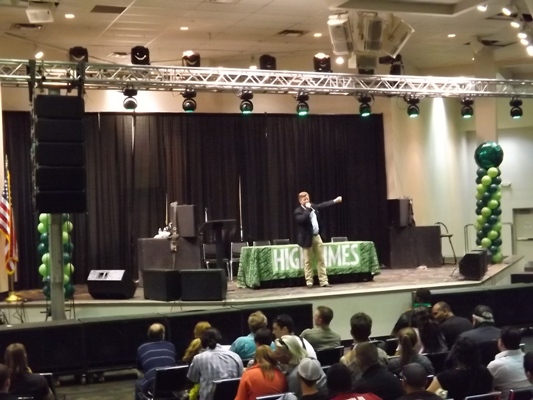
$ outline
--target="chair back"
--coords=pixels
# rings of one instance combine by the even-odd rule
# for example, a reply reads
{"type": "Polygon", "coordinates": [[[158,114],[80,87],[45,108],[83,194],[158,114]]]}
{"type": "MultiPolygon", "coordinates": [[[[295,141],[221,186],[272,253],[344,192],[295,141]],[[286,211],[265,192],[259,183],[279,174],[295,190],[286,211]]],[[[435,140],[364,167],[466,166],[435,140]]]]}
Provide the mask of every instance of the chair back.
{"type": "Polygon", "coordinates": [[[324,349],[316,351],[317,358],[322,366],[330,366],[339,362],[341,357],[343,356],[344,350],[344,346],[336,346],[338,347],[324,349]]]}
{"type": "Polygon", "coordinates": [[[399,342],[398,338],[389,338],[385,340],[384,351],[390,356],[394,356],[396,353],[398,346],[399,342]]]}
{"type": "Polygon", "coordinates": [[[276,394],[270,395],[260,396],[256,397],[256,400],[280,400],[284,398],[284,396],[288,395],[289,394],[294,394],[291,392],[287,392],[285,393],[276,394]]]}
{"type": "Polygon", "coordinates": [[[274,239],[273,241],[273,245],[289,245],[290,243],[290,239],[274,239]]]}
{"type": "Polygon", "coordinates": [[[215,259],[216,261],[216,244],[205,244],[204,242],[203,247],[204,260],[211,260],[215,259]]]}
{"type": "Polygon", "coordinates": [[[434,373],[437,374],[441,372],[445,369],[445,364],[447,357],[448,359],[449,352],[442,352],[438,353],[428,353],[424,354],[431,362],[433,366],[434,370],[434,373]]]}
{"type": "Polygon", "coordinates": [[[465,400],[500,400],[501,396],[501,392],[500,391],[496,391],[494,392],[478,395],[469,396],[465,397],[465,400]]]}
{"type": "Polygon", "coordinates": [[[228,400],[235,399],[240,382],[241,378],[234,378],[218,380],[212,381],[215,385],[214,395],[213,396],[213,400],[228,400]]]}
{"type": "Polygon", "coordinates": [[[509,392],[509,400],[531,400],[533,397],[533,388],[525,388],[523,389],[511,389],[509,392]]]}
{"type": "Polygon", "coordinates": [[[481,363],[486,366],[495,359],[495,357],[500,351],[498,347],[498,340],[492,340],[492,341],[480,343],[479,348],[481,363]]]}
{"type": "Polygon", "coordinates": [[[241,252],[243,247],[247,247],[249,243],[245,242],[231,242],[231,255],[232,261],[238,260],[240,258],[241,252]]]}
{"type": "Polygon", "coordinates": [[[268,240],[256,240],[258,241],[253,241],[253,246],[270,246],[271,244],[272,243],[268,240]]]}
{"type": "Polygon", "coordinates": [[[348,238],[345,236],[341,237],[333,237],[331,238],[331,242],[344,242],[348,241],[348,238]]]}
{"type": "Polygon", "coordinates": [[[156,369],[154,384],[153,396],[153,400],[171,398],[175,397],[174,392],[178,392],[187,388],[188,382],[187,374],[189,369],[189,365],[181,365],[179,366],[156,369]]]}
{"type": "Polygon", "coordinates": [[[53,396],[53,400],[57,400],[57,395],[54,381],[53,374],[51,373],[40,373],[41,376],[45,377],[46,380],[48,384],[48,386],[53,396]]]}

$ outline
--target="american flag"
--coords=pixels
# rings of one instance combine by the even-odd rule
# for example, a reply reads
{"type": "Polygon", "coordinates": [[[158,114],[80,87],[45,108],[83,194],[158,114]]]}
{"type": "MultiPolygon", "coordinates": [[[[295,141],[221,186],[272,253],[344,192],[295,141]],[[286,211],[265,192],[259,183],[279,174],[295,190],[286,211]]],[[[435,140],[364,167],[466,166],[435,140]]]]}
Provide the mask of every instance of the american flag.
{"type": "Polygon", "coordinates": [[[18,252],[15,228],[13,220],[13,214],[11,205],[10,188],[10,177],[9,172],[6,168],[6,176],[3,190],[0,202],[0,231],[5,235],[5,263],[8,274],[13,274],[16,269],[16,264],[18,261],[18,252]]]}

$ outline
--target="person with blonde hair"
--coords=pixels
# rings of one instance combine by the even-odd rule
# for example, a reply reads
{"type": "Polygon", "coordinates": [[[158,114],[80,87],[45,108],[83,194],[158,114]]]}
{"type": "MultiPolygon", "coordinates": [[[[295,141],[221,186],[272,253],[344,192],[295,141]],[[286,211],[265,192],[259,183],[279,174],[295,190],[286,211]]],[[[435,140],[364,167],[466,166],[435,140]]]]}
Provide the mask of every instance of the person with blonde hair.
{"type": "Polygon", "coordinates": [[[190,343],[183,356],[182,361],[188,364],[190,364],[195,355],[196,355],[202,350],[201,339],[200,339],[203,332],[207,329],[211,328],[210,323],[206,321],[202,321],[197,323],[194,329],[194,339],[190,343]]]}
{"type": "Polygon", "coordinates": [[[229,349],[234,352],[240,356],[244,360],[251,359],[254,357],[256,349],[255,340],[254,342],[255,335],[258,330],[267,326],[268,321],[266,316],[260,311],[257,311],[249,315],[248,320],[248,325],[251,333],[246,336],[242,336],[237,338],[233,343],[229,349]]]}
{"type": "Polygon", "coordinates": [[[419,354],[417,344],[418,346],[418,336],[416,332],[413,328],[408,327],[400,330],[397,336],[399,341],[398,353],[396,354],[400,357],[391,358],[387,366],[389,371],[398,376],[399,376],[402,370],[403,366],[413,363],[421,364],[426,370],[426,375],[434,375],[434,369],[432,363],[426,356],[419,354]]]}
{"type": "Polygon", "coordinates": [[[9,393],[21,397],[31,397],[35,400],[52,400],[53,396],[46,380],[42,375],[33,373],[28,365],[26,349],[24,345],[20,343],[13,343],[6,348],[4,357],[5,363],[9,372],[9,378],[10,382],[9,393]]]}
{"type": "Polygon", "coordinates": [[[267,345],[261,345],[256,350],[254,360],[254,365],[245,371],[241,379],[235,400],[254,400],[260,396],[283,393],[287,391],[287,381],[284,375],[278,368],[276,359],[273,351],[267,345]]]}

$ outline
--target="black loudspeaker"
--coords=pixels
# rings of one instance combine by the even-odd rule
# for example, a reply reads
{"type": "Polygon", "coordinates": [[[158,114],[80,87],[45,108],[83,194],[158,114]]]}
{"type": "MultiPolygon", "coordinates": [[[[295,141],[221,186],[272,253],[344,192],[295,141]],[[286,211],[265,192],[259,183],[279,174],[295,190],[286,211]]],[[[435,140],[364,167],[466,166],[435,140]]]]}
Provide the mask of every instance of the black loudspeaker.
{"type": "Polygon", "coordinates": [[[145,270],[143,273],[144,295],[145,299],[164,301],[170,301],[179,300],[181,296],[180,271],[176,270],[145,270]]]}
{"type": "Polygon", "coordinates": [[[226,299],[227,291],[227,281],[226,272],[221,269],[204,269],[200,270],[181,270],[181,301],[220,301],[226,299]]]}
{"type": "Polygon", "coordinates": [[[388,222],[389,226],[394,227],[406,227],[410,225],[410,218],[409,199],[387,199],[388,215],[388,222]]]}
{"type": "Polygon", "coordinates": [[[466,253],[459,263],[459,271],[461,275],[463,275],[466,280],[474,280],[478,281],[481,280],[487,271],[487,267],[485,255],[484,253],[475,251],[473,252],[466,253]]]}
{"type": "Polygon", "coordinates": [[[186,238],[197,238],[197,228],[195,220],[195,205],[179,205],[175,202],[170,204],[170,219],[173,225],[177,227],[177,231],[180,236],[186,238]]]}
{"type": "Polygon", "coordinates": [[[91,270],[87,280],[89,294],[95,299],[129,299],[134,296],[136,288],[135,284],[129,274],[124,271],[126,270],[91,270]]]}

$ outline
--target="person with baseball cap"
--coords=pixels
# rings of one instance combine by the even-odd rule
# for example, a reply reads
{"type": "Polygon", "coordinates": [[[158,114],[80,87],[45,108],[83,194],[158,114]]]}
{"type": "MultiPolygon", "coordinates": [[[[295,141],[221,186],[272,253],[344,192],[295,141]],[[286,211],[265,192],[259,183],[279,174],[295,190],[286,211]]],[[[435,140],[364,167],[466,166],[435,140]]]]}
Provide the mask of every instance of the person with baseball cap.
{"type": "Polygon", "coordinates": [[[297,373],[301,388],[301,396],[297,396],[299,400],[328,400],[328,394],[324,391],[320,391],[317,385],[318,381],[324,376],[324,373],[319,362],[315,359],[309,358],[303,358],[299,364],[297,369],[297,373]]]}

